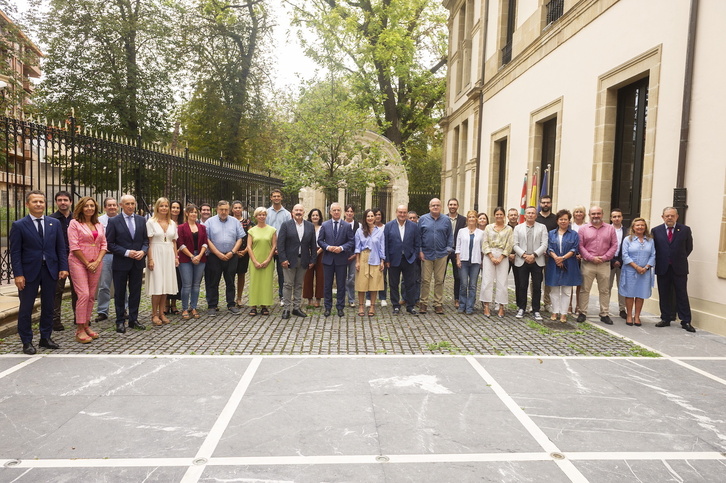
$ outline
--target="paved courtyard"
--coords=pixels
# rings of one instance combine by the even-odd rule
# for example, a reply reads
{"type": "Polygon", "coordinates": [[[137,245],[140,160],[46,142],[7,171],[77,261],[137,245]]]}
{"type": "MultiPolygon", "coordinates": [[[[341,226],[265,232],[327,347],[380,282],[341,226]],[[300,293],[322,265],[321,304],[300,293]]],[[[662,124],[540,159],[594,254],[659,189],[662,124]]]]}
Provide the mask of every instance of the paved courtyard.
{"type": "Polygon", "coordinates": [[[646,317],[642,328],[627,327],[618,317],[614,326],[604,326],[593,316],[588,324],[539,324],[533,321],[457,315],[392,316],[389,308],[379,308],[375,319],[324,317],[314,310],[309,318],[281,321],[278,308],[270,317],[223,314],[118,335],[108,323],[95,324],[104,329],[100,339],[84,346],[72,341],[70,330],[56,336],[63,349],[30,357],[20,354],[17,336],[7,337],[0,345],[0,465],[0,482],[79,481],[241,481],[352,482],[585,481],[600,482],[724,481],[726,461],[726,338],[700,331],[692,335],[677,327],[655,328],[656,317],[646,317]]]}

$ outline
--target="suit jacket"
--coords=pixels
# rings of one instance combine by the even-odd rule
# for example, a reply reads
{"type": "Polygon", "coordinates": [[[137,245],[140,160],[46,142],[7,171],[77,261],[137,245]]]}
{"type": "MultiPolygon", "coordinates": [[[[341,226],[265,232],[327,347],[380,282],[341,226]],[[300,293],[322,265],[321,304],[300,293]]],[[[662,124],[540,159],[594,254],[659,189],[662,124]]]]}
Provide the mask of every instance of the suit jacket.
{"type": "Polygon", "coordinates": [[[418,231],[418,224],[406,219],[404,238],[402,242],[400,235],[398,220],[395,219],[388,222],[385,226],[384,230],[386,261],[390,262],[391,266],[396,267],[400,266],[402,258],[406,260],[409,264],[413,264],[417,258],[420,251],[420,237],[418,231]]]}
{"type": "MultiPolygon", "coordinates": [[[[545,258],[545,254],[547,250],[548,240],[548,233],[545,225],[535,222],[534,228],[533,239],[537,265],[544,267],[546,262],[545,258]]],[[[525,263],[523,256],[526,252],[526,247],[527,243],[526,236],[526,223],[523,223],[514,228],[514,245],[513,249],[517,256],[515,258],[515,266],[520,267],[525,263]]]]}
{"type": "Polygon", "coordinates": [[[106,236],[110,252],[113,253],[113,266],[114,270],[129,270],[135,266],[142,268],[146,265],[145,257],[140,260],[133,259],[125,255],[127,250],[140,250],[147,254],[149,242],[146,227],[146,220],[142,217],[138,215],[134,215],[135,227],[135,232],[132,239],[123,211],[116,216],[109,219],[106,236]]]}
{"type": "Polygon", "coordinates": [[[13,223],[10,231],[9,238],[11,261],[14,277],[24,276],[27,282],[32,282],[40,276],[44,257],[46,265],[53,279],[57,280],[60,271],[69,271],[67,250],[60,221],[48,216],[44,216],[43,230],[44,234],[42,240],[37,229],[37,225],[31,216],[28,215],[13,223]]]}
{"type": "Polygon", "coordinates": [[[655,243],[656,257],[656,262],[655,267],[656,275],[664,275],[671,265],[676,275],[686,275],[689,273],[688,262],[688,257],[693,249],[693,242],[691,228],[683,224],[675,223],[672,242],[668,242],[667,230],[665,224],[654,227],[651,232],[655,243]]]}
{"type": "Polygon", "coordinates": [[[349,224],[340,218],[340,226],[338,230],[337,237],[333,236],[334,228],[332,219],[323,223],[320,229],[318,237],[318,244],[323,250],[323,265],[347,265],[349,257],[353,254],[355,242],[354,234],[349,224]],[[340,253],[334,253],[327,250],[329,246],[341,246],[344,250],[340,253]]]}
{"type": "Polygon", "coordinates": [[[617,251],[615,256],[610,260],[610,266],[613,270],[615,262],[620,262],[622,268],[623,263],[622,256],[622,247],[625,240],[629,233],[629,228],[622,226],[623,233],[619,248],[617,251]]]}
{"type": "MultiPolygon", "coordinates": [[[[452,248],[455,248],[458,235],[459,231],[463,228],[467,228],[467,219],[465,216],[458,214],[457,218],[453,232],[453,240],[454,240],[452,248]]],[[[454,250],[450,254],[450,256],[455,256],[454,250]]]]}
{"type": "Polygon", "coordinates": [[[301,267],[307,269],[310,264],[316,264],[318,244],[317,243],[315,229],[314,225],[307,220],[303,220],[304,227],[302,240],[299,239],[295,220],[292,219],[285,222],[281,225],[277,240],[277,245],[279,264],[288,261],[290,264],[290,268],[295,268],[299,262],[301,267]]]}

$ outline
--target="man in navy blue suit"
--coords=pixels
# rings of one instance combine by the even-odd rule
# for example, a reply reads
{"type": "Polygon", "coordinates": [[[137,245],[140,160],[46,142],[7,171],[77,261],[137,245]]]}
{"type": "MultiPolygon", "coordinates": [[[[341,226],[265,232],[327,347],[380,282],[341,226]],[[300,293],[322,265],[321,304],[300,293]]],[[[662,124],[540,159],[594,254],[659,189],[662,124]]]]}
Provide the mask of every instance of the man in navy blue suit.
{"type": "Polygon", "coordinates": [[[323,251],[324,285],[324,303],[325,307],[324,316],[328,317],[331,313],[332,307],[332,292],[333,278],[336,277],[337,289],[337,310],[340,317],[344,317],[344,310],[346,294],[345,284],[347,275],[348,258],[354,251],[354,235],[349,224],[341,219],[342,209],[340,203],[332,203],[330,207],[331,219],[323,223],[319,231],[318,244],[323,251]]]}
{"type": "Polygon", "coordinates": [[[415,308],[416,299],[415,286],[416,281],[415,270],[415,263],[420,251],[419,241],[418,224],[408,220],[408,208],[404,205],[399,205],[396,210],[396,218],[385,225],[384,232],[386,260],[386,265],[388,269],[390,293],[394,316],[400,314],[400,296],[399,291],[401,276],[403,276],[403,297],[406,303],[406,309],[409,314],[417,315],[415,308]]]}
{"type": "Polygon", "coordinates": [[[659,300],[661,315],[661,321],[657,323],[655,327],[666,327],[677,318],[674,308],[674,297],[678,315],[681,321],[682,328],[689,332],[696,332],[691,323],[691,312],[687,290],[688,266],[688,257],[693,249],[692,233],[690,227],[677,223],[678,213],[674,207],[668,207],[663,210],[662,217],[665,223],[651,229],[656,251],[656,259],[655,270],[658,282],[659,300]]]}
{"type": "Polygon", "coordinates": [[[128,314],[129,318],[128,327],[144,330],[145,326],[138,322],[138,316],[141,293],[143,272],[149,243],[146,227],[146,220],[141,216],[135,214],[136,206],[136,201],[133,196],[128,194],[121,197],[120,203],[123,211],[118,215],[109,219],[106,234],[109,250],[113,255],[113,282],[115,291],[116,329],[117,333],[125,333],[124,312],[127,285],[129,290],[128,303],[128,314]]]}
{"type": "Polygon", "coordinates": [[[32,311],[40,286],[41,292],[40,340],[39,346],[50,349],[60,348],[52,339],[54,298],[57,281],[68,276],[68,261],[65,242],[60,222],[50,217],[44,216],[46,205],[45,195],[40,190],[32,190],[26,196],[26,206],[30,214],[13,223],[9,236],[11,260],[15,284],[19,292],[20,305],[18,315],[18,333],[23,344],[23,353],[30,355],[36,354],[36,349],[32,342],[33,336],[31,322],[32,311]]]}

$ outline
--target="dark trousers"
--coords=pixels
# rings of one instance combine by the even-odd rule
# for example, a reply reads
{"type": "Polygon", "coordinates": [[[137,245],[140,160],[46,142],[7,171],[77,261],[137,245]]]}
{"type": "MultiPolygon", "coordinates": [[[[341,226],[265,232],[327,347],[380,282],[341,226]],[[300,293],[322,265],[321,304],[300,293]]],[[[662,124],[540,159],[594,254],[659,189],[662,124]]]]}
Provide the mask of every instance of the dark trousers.
{"type": "Polygon", "coordinates": [[[421,286],[421,260],[417,257],[414,263],[414,286],[413,290],[415,301],[414,299],[415,304],[418,304],[420,298],[421,286]]]}
{"type": "Polygon", "coordinates": [[[138,315],[141,295],[143,274],[143,267],[136,264],[129,270],[113,270],[114,295],[114,299],[116,314],[116,324],[124,324],[124,310],[126,299],[126,291],[128,285],[128,307],[129,325],[138,322],[138,315]]]}
{"type": "Polygon", "coordinates": [[[532,312],[540,312],[540,305],[542,289],[543,273],[543,268],[535,263],[530,264],[525,262],[522,266],[514,268],[515,272],[519,271],[519,279],[516,288],[516,299],[517,307],[522,310],[526,310],[527,302],[527,296],[529,281],[531,277],[532,283],[532,312]]]}
{"type": "Polygon", "coordinates": [[[225,295],[227,307],[235,307],[235,297],[236,293],[235,278],[237,270],[238,257],[234,256],[229,260],[222,260],[215,255],[210,253],[207,257],[205,269],[205,282],[206,296],[208,309],[217,309],[219,301],[219,284],[223,275],[225,282],[225,295]]]}
{"type": "Polygon", "coordinates": [[[347,263],[339,265],[328,265],[324,264],[324,305],[326,310],[331,310],[332,306],[332,295],[333,279],[335,276],[337,289],[337,299],[336,308],[340,310],[344,308],[345,304],[346,290],[345,286],[347,277],[347,263]]]}
{"type": "Polygon", "coordinates": [[[691,313],[689,300],[687,290],[687,275],[676,275],[671,265],[665,274],[657,276],[659,296],[659,302],[661,313],[661,320],[669,322],[676,320],[676,310],[682,324],[691,323],[691,313]]]}
{"type": "MultiPolygon", "coordinates": [[[[53,324],[55,326],[62,324],[61,315],[61,309],[62,299],[65,289],[66,279],[58,279],[55,286],[54,295],[53,324]]],[[[67,278],[70,284],[71,290],[71,301],[73,313],[75,319],[76,304],[78,298],[73,285],[70,275],[67,278]]]]}
{"type": "Polygon", "coordinates": [[[33,338],[32,327],[32,312],[34,304],[38,294],[38,289],[41,288],[41,311],[39,327],[41,338],[50,338],[52,334],[53,320],[53,314],[52,310],[55,294],[56,281],[51,275],[45,265],[40,271],[39,277],[32,281],[27,280],[23,290],[18,292],[20,304],[18,314],[18,333],[23,344],[32,342],[33,338]]]}
{"type": "MultiPolygon", "coordinates": [[[[452,251],[449,255],[449,259],[453,268],[454,282],[454,300],[457,301],[459,300],[460,290],[460,275],[458,267],[456,265],[456,254],[452,251]]],[[[448,270],[448,263],[447,268],[448,270]]]]}
{"type": "Polygon", "coordinates": [[[278,294],[281,301],[283,298],[284,276],[284,271],[280,261],[278,255],[274,255],[274,260],[275,262],[279,285],[278,294]]]}
{"type": "Polygon", "coordinates": [[[388,271],[389,283],[391,299],[394,308],[400,307],[400,300],[399,287],[401,284],[401,278],[402,276],[403,296],[408,310],[413,309],[416,302],[415,286],[416,282],[415,264],[410,263],[402,258],[399,267],[389,266],[388,271]]]}

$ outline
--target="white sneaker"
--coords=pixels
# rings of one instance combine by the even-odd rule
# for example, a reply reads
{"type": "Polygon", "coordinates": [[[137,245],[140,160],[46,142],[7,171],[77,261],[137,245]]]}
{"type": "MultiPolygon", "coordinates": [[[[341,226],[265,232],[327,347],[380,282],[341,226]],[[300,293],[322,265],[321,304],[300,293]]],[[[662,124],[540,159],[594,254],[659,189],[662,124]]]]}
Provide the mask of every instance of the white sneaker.
{"type": "Polygon", "coordinates": [[[523,309],[519,309],[516,314],[515,316],[518,320],[519,319],[523,318],[524,314],[524,310],[523,309]]]}
{"type": "Polygon", "coordinates": [[[284,301],[281,300],[280,302],[280,306],[284,306],[284,304],[285,306],[284,301]]]}
{"type": "Polygon", "coordinates": [[[533,315],[535,320],[539,321],[543,320],[542,316],[541,316],[540,312],[534,312],[533,315]]]}
{"type": "Polygon", "coordinates": [[[386,300],[384,299],[380,301],[381,308],[382,307],[386,307],[388,305],[386,300]]]}
{"type": "Polygon", "coordinates": [[[366,307],[370,307],[371,303],[370,300],[366,300],[365,305],[366,307]]]}

